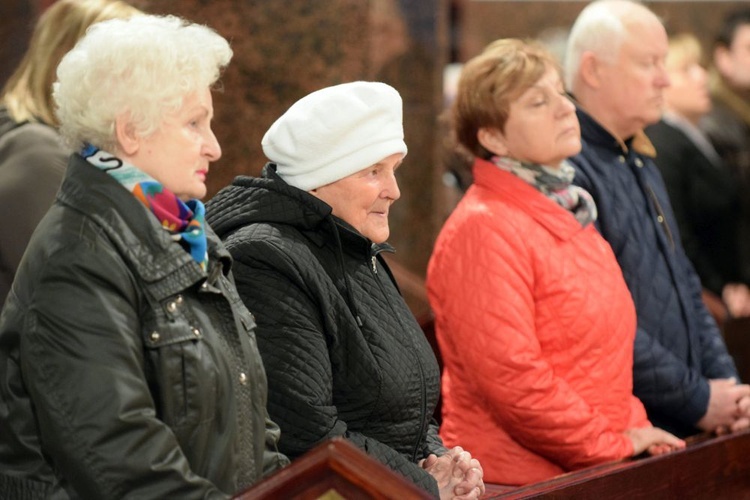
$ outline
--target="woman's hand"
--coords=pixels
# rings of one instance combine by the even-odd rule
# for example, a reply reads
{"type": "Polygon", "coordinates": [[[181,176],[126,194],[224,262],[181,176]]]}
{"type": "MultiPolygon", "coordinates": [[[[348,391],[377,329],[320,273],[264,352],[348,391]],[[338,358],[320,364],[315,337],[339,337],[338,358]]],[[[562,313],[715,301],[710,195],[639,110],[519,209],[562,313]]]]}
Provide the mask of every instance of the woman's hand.
{"type": "Polygon", "coordinates": [[[644,427],[642,428],[632,428],[625,431],[624,435],[628,437],[631,441],[633,446],[633,456],[637,456],[645,451],[651,456],[661,455],[676,450],[685,448],[685,442],[668,432],[656,427],[644,427]]]}
{"type": "Polygon", "coordinates": [[[419,462],[420,466],[436,479],[440,493],[440,499],[474,500],[479,498],[486,490],[482,479],[483,475],[483,470],[478,460],[472,458],[469,452],[465,451],[460,447],[456,447],[440,457],[432,454],[425,459],[419,462]]]}

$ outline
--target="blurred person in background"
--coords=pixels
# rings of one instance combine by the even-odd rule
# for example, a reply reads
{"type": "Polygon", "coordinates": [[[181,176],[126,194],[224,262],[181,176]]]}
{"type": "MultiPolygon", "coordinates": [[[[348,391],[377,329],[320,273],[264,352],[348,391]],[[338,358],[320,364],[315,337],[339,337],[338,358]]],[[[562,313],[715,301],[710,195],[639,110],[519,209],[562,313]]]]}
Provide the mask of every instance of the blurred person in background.
{"type": "MultiPolygon", "coordinates": [[[[700,127],[706,134],[731,174],[740,198],[740,210],[734,214],[739,230],[738,238],[739,250],[740,276],[746,280],[750,277],[750,7],[744,7],[729,13],[725,18],[714,43],[713,57],[709,80],[712,103],[712,110],[700,120],[700,127]]],[[[746,290],[734,288],[733,292],[737,295],[742,294],[746,290]]]]}
{"type": "Polygon", "coordinates": [[[697,38],[689,33],[670,37],[666,67],[671,85],[664,90],[664,114],[659,122],[646,128],[646,132],[656,149],[655,163],[659,167],[667,189],[685,251],[699,276],[704,290],[704,298],[713,314],[724,320],[727,312],[734,317],[750,315],[750,291],[742,274],[738,244],[738,214],[740,210],[740,193],[737,184],[708,139],[698,126],[699,122],[711,109],[707,72],[702,65],[702,50],[697,38]]]}
{"type": "Polygon", "coordinates": [[[0,227],[0,309],[5,300],[23,253],[36,226],[52,204],[63,177],[69,153],[62,144],[56,129],[59,123],[54,111],[52,91],[56,68],[62,58],[84,34],[88,27],[97,22],[114,18],[125,18],[141,13],[137,9],[120,0],[58,0],[44,12],[35,26],[28,49],[18,67],[6,83],[0,96],[0,212],[4,213],[0,227]]]}

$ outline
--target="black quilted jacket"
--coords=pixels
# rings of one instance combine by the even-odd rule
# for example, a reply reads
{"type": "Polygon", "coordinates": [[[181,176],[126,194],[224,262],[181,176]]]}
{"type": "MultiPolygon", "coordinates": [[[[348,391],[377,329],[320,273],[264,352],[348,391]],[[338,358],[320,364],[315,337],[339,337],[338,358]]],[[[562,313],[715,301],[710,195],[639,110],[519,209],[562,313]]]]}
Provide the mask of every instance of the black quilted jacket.
{"type": "Polygon", "coordinates": [[[343,221],[331,215],[331,208],[316,197],[288,185],[276,175],[274,164],[265,166],[262,178],[239,177],[208,203],[208,219],[236,260],[234,272],[240,295],[258,321],[258,343],[269,380],[269,413],[283,432],[278,446],[286,455],[296,458],[327,438],[343,436],[378,460],[407,477],[437,496],[436,481],[415,463],[429,454],[446,452],[431,419],[439,394],[439,369],[433,353],[420,328],[404,302],[380,253],[387,245],[375,246],[343,221]]]}

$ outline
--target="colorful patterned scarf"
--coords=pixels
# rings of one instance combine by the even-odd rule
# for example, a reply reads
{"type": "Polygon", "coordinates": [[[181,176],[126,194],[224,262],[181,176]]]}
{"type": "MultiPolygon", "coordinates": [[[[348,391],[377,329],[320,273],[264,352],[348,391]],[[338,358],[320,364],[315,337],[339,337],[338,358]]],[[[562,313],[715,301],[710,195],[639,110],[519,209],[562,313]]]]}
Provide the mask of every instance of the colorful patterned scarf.
{"type": "Polygon", "coordinates": [[[574,167],[564,160],[557,168],[523,162],[507,157],[494,156],[491,161],[500,168],[513,174],[533,186],[543,194],[565,209],[571,212],[583,227],[597,219],[597,211],[595,203],[591,195],[585,189],[571,184],[575,174],[574,167]]]}
{"type": "Polygon", "coordinates": [[[88,144],[80,153],[88,162],[107,173],[127,189],[154,214],[164,229],[170,233],[173,240],[180,244],[205,271],[208,263],[207,244],[205,232],[205,207],[201,201],[194,199],[184,202],[154,179],[134,166],[125,162],[113,155],[88,144]]]}

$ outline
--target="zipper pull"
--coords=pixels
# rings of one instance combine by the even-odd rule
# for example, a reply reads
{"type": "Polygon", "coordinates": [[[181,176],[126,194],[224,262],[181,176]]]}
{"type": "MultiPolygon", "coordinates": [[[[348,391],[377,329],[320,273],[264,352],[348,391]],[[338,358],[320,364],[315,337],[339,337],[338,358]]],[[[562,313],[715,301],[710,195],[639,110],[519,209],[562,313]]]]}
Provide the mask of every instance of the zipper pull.
{"type": "Polygon", "coordinates": [[[376,274],[378,273],[376,265],[376,256],[372,256],[371,258],[372,268],[374,273],[376,274]]]}

